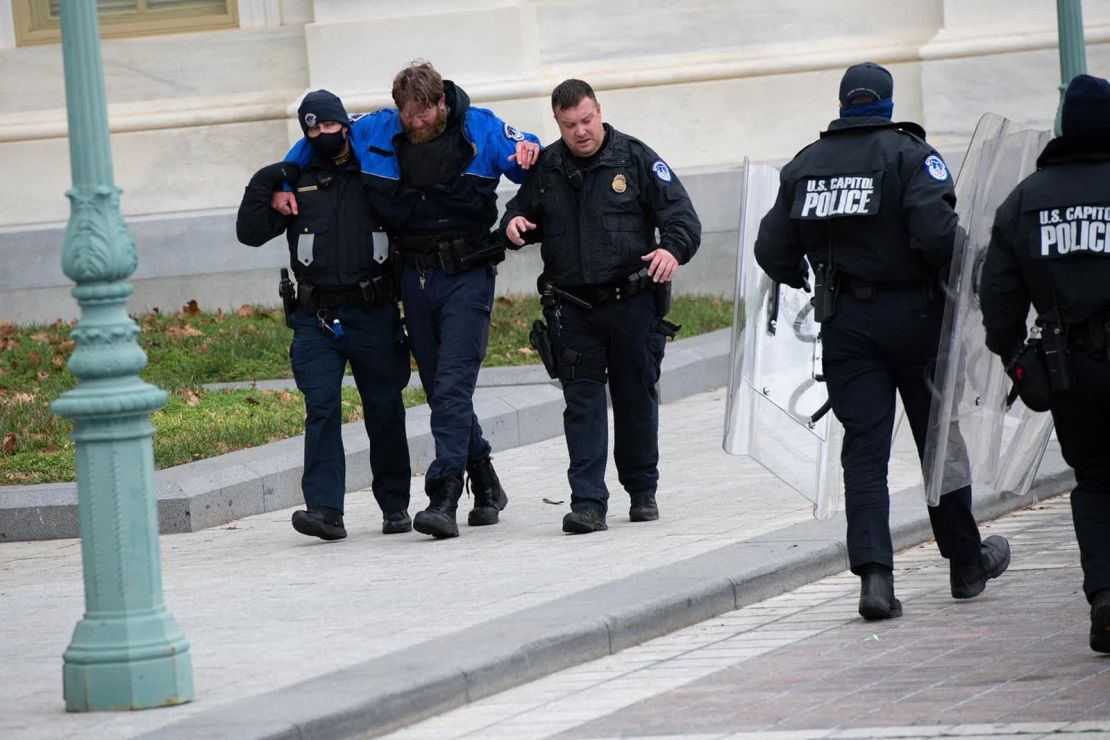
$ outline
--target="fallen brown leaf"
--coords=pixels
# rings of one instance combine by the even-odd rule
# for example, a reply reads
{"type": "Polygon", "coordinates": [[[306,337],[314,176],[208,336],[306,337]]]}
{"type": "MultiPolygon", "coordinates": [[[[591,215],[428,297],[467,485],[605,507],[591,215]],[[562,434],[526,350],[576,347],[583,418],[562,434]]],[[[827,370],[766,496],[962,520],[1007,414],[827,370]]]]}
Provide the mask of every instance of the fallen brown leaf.
{"type": "Polygon", "coordinates": [[[277,392],[278,399],[285,403],[291,402],[293,397],[290,392],[283,390],[277,392]]]}
{"type": "Polygon", "coordinates": [[[30,339],[31,339],[37,343],[49,343],[49,338],[47,334],[39,332],[34,334],[30,335],[30,339]]]}
{"type": "Polygon", "coordinates": [[[525,356],[531,356],[536,354],[536,351],[530,347],[522,347],[518,349],[519,353],[525,356]]]}
{"type": "Polygon", "coordinates": [[[0,337],[4,337],[13,336],[16,332],[16,328],[13,322],[9,320],[0,320],[0,337]]]}
{"type": "Polygon", "coordinates": [[[198,303],[195,299],[191,299],[182,307],[182,312],[189,315],[197,315],[200,311],[198,303]]]}
{"type": "Polygon", "coordinates": [[[48,379],[51,374],[45,371],[40,371],[36,374],[39,381],[44,381],[48,379]]]}
{"type": "Polygon", "coordinates": [[[5,454],[12,455],[18,450],[18,443],[17,436],[14,432],[10,432],[4,435],[2,446],[3,451],[5,454]]]}
{"type": "Polygon", "coordinates": [[[36,365],[42,363],[42,358],[37,352],[32,351],[27,354],[27,359],[30,364],[36,365]]]}
{"type": "Polygon", "coordinates": [[[243,318],[250,317],[255,315],[255,311],[254,307],[248,304],[243,304],[235,311],[236,315],[243,318]]]}

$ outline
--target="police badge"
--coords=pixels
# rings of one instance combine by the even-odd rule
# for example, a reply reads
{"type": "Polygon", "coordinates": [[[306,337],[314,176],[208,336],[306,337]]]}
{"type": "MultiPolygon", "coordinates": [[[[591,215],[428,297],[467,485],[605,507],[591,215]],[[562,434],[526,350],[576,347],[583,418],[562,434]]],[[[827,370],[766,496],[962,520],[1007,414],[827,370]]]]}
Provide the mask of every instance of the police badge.
{"type": "Polygon", "coordinates": [[[619,173],[613,177],[611,185],[613,191],[617,193],[622,193],[626,191],[627,187],[627,182],[624,173],[619,173]]]}

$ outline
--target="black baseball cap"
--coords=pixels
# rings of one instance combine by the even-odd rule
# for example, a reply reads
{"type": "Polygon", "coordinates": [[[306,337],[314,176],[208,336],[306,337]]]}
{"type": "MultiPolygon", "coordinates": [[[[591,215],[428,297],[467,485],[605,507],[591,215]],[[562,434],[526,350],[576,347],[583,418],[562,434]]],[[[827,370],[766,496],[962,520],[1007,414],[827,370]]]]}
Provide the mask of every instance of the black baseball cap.
{"type": "Polygon", "coordinates": [[[344,105],[338,96],[326,90],[321,89],[310,92],[306,94],[298,110],[298,120],[302,129],[305,133],[319,123],[327,121],[335,121],[350,127],[350,121],[344,105]]]}
{"type": "Polygon", "coordinates": [[[866,62],[849,67],[842,78],[839,91],[839,100],[842,105],[848,105],[852,99],[860,96],[867,95],[873,98],[872,102],[892,97],[893,91],[893,78],[889,71],[874,62],[866,62]]]}

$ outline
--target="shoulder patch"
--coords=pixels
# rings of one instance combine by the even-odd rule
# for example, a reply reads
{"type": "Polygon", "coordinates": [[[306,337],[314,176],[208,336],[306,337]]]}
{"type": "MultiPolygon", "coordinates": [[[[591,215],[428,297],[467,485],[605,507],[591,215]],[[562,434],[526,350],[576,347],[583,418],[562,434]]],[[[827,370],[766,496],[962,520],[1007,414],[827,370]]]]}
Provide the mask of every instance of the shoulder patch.
{"type": "Polygon", "coordinates": [[[670,183],[673,178],[672,174],[668,167],[661,159],[658,159],[652,164],[651,169],[658,179],[666,183],[670,183]]]}
{"type": "Polygon", "coordinates": [[[507,139],[518,142],[522,141],[526,138],[524,134],[507,123],[504,126],[504,134],[507,139]]]}
{"type": "Polygon", "coordinates": [[[363,117],[366,114],[358,113],[348,114],[349,122],[353,123],[363,117]]]}
{"type": "Polygon", "coordinates": [[[949,172],[947,167],[943,161],[939,156],[932,154],[925,159],[924,166],[929,176],[938,181],[942,182],[949,179],[949,172]]]}

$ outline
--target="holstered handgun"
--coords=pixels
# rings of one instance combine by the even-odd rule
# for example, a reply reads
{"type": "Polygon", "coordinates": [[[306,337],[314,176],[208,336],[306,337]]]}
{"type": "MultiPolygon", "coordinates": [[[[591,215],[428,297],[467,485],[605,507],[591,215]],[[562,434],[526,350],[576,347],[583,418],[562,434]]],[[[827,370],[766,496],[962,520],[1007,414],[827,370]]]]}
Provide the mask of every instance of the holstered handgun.
{"type": "Polygon", "coordinates": [[[533,323],[529,336],[530,343],[537,351],[550,378],[554,379],[558,377],[558,369],[549,329],[544,320],[536,319],[533,323]]]}
{"type": "Polygon", "coordinates": [[[288,269],[282,267],[280,271],[279,290],[279,296],[281,297],[285,316],[286,325],[291,327],[291,315],[296,310],[297,306],[296,296],[294,286],[289,277],[288,269]]]}

